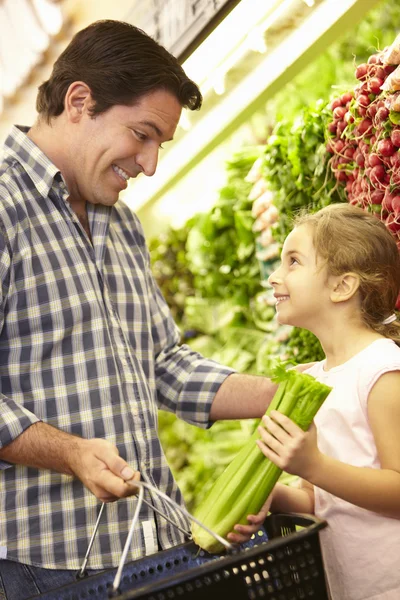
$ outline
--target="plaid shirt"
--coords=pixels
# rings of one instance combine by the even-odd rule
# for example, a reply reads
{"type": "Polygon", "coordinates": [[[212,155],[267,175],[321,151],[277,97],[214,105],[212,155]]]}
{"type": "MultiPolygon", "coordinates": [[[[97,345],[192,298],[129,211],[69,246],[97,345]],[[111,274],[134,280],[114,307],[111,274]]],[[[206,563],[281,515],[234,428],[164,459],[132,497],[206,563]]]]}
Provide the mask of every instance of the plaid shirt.
{"type": "MultiPolygon", "coordinates": [[[[148,481],[182,504],[182,499],[167,463],[157,435],[157,408],[163,408],[194,424],[207,428],[211,403],[218,388],[231,371],[179,345],[179,333],[151,273],[148,253],[140,225],[135,215],[120,201],[113,207],[87,205],[92,237],[92,244],[68,203],[68,192],[60,172],[26,135],[27,128],[14,127],[5,144],[0,176],[0,447],[7,445],[32,424],[40,420],[67,432],[86,438],[101,437],[115,444],[123,458],[148,481]]],[[[48,568],[77,569],[83,560],[100,506],[98,500],[75,478],[50,471],[11,465],[0,463],[0,557],[48,568]]],[[[88,568],[107,568],[118,564],[136,504],[134,497],[106,505],[99,531],[90,556],[88,568]]],[[[157,537],[163,549],[182,542],[182,534],[144,504],[133,539],[130,561],[157,550],[157,537]]],[[[145,498],[184,527],[184,519],[156,496],[146,491],[145,498]]]]}

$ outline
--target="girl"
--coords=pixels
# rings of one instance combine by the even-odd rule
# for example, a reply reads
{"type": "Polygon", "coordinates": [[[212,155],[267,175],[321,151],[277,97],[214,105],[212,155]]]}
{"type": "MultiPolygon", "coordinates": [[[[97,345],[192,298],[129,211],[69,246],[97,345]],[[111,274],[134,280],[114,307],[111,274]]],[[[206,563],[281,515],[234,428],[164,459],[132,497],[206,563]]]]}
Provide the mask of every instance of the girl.
{"type": "Polygon", "coordinates": [[[395,342],[400,342],[400,325],[393,310],[400,290],[400,256],[394,239],[380,220],[356,207],[340,204],[327,207],[314,214],[301,216],[284,243],[281,264],[268,280],[274,289],[278,322],[308,329],[318,336],[327,358],[305,371],[334,388],[315,418],[315,423],[306,434],[288,418],[277,412],[263,418],[258,444],[264,455],[285,471],[301,477],[299,489],[278,483],[259,514],[248,516],[250,525],[237,525],[228,538],[234,542],[246,541],[258,528],[269,511],[313,513],[328,522],[329,527],[320,534],[328,583],[333,600],[400,600],[400,349],[395,342]]]}

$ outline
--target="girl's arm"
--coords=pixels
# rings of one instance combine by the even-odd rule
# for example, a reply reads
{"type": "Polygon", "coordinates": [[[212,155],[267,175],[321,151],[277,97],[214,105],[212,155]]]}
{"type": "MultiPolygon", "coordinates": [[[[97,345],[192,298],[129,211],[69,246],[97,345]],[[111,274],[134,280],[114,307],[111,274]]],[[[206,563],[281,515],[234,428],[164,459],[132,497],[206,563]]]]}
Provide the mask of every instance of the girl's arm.
{"type": "Polygon", "coordinates": [[[273,419],[263,418],[264,427],[259,428],[262,439],[258,444],[264,454],[278,466],[287,472],[298,475],[318,487],[359,507],[393,518],[400,518],[400,437],[398,433],[400,429],[400,371],[393,371],[381,376],[371,390],[368,401],[368,415],[371,429],[373,433],[381,465],[380,469],[357,467],[343,463],[319,452],[316,440],[316,431],[313,425],[306,434],[285,416],[274,411],[270,414],[273,419]]]}
{"type": "Polygon", "coordinates": [[[314,495],[313,486],[304,480],[300,480],[300,487],[289,486],[278,482],[260,511],[257,515],[250,515],[247,517],[249,524],[247,525],[236,524],[233,532],[229,533],[227,537],[230,542],[235,543],[243,543],[249,540],[253,534],[257,532],[267,516],[269,511],[275,513],[279,512],[288,513],[303,513],[314,514],[314,495]]]}

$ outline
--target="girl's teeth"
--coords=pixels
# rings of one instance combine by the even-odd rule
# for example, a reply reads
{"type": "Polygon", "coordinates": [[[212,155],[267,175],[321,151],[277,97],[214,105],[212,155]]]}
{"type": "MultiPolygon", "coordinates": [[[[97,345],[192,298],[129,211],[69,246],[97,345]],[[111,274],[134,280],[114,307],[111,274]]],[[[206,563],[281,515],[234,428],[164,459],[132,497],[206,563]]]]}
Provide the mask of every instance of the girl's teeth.
{"type": "Polygon", "coordinates": [[[113,170],[124,179],[127,181],[129,179],[129,175],[119,167],[115,165],[112,165],[113,170]]]}

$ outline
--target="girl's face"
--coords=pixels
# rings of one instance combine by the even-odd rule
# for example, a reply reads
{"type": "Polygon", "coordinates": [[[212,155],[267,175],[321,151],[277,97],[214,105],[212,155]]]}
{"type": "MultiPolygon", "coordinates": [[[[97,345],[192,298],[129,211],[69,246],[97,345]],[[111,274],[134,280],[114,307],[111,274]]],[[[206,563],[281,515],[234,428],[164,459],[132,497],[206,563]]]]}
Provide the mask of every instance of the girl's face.
{"type": "Polygon", "coordinates": [[[286,239],[284,244],[279,268],[271,274],[268,280],[274,291],[278,321],[281,323],[314,330],[313,324],[320,321],[330,303],[330,292],[329,279],[326,267],[321,268],[317,263],[317,258],[312,238],[312,228],[307,225],[301,225],[293,230],[286,239]]]}

